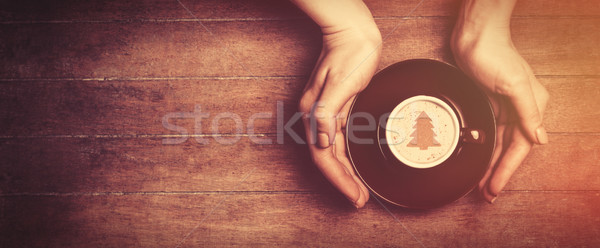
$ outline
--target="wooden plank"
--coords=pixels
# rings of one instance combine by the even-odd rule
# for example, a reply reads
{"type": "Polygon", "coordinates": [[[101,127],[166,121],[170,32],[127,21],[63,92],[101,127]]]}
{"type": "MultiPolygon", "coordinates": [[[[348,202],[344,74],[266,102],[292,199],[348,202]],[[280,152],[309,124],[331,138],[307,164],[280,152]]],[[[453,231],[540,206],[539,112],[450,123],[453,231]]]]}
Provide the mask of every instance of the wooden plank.
{"type": "MultiPolygon", "coordinates": [[[[193,18],[177,2],[172,0],[130,1],[125,2],[115,0],[93,1],[84,1],[70,0],[66,1],[48,0],[43,1],[35,0],[25,0],[21,1],[0,1],[0,21],[4,22],[49,21],[73,21],[77,22],[86,21],[143,20],[169,20],[185,18],[193,18]]],[[[306,18],[290,1],[264,0],[250,2],[233,0],[213,0],[193,1],[185,0],[181,2],[198,18],[210,20],[260,18],[282,20],[280,19],[306,18]]],[[[518,17],[525,16],[600,16],[600,6],[596,1],[590,0],[564,1],[554,1],[550,3],[542,0],[518,1],[513,15],[518,17]]],[[[366,0],[365,2],[375,17],[383,17],[406,16],[421,0],[366,0]]],[[[455,16],[459,7],[460,0],[426,0],[409,16],[455,16]]]]}
{"type": "MultiPolygon", "coordinates": [[[[166,119],[169,124],[176,125],[186,129],[188,134],[236,133],[238,126],[243,134],[277,133],[278,117],[283,117],[283,123],[294,122],[294,115],[306,78],[288,78],[284,79],[223,79],[124,81],[50,81],[0,82],[0,135],[6,136],[73,135],[131,135],[162,134],[177,135],[182,133],[162,123],[166,119]],[[201,122],[197,129],[193,118],[177,118],[182,114],[192,115],[197,106],[200,110],[195,115],[201,122]],[[239,117],[239,124],[230,118],[224,118],[224,112],[239,117]],[[270,113],[271,117],[252,120],[252,116],[258,117],[260,113],[270,113]],[[253,129],[248,128],[249,123],[254,125],[253,129]]],[[[541,83],[546,86],[552,97],[545,116],[545,125],[549,132],[600,132],[600,126],[595,124],[600,118],[600,110],[595,106],[600,106],[600,78],[558,77],[540,77],[541,83]]]]}
{"type": "MultiPolygon", "coordinates": [[[[150,139],[120,139],[46,138],[42,139],[18,139],[2,140],[0,151],[3,155],[0,161],[0,192],[7,194],[35,193],[104,192],[148,192],[215,191],[239,190],[246,191],[321,191],[325,188],[332,188],[312,164],[306,146],[295,144],[289,138],[285,144],[259,145],[243,137],[239,142],[229,145],[223,145],[207,137],[208,145],[199,145],[193,138],[180,145],[163,145],[160,138],[150,139]],[[239,180],[247,176],[245,183],[236,189],[239,180]]],[[[597,135],[550,135],[550,145],[535,147],[508,185],[505,190],[600,190],[600,169],[598,149],[600,142],[597,135]]],[[[272,139],[274,143],[277,137],[261,137],[261,139],[272,139]]]]}
{"type": "MultiPolygon", "coordinates": [[[[320,34],[318,28],[308,20],[287,21],[233,22],[211,22],[203,24],[212,32],[207,32],[197,23],[182,22],[168,23],[80,23],[58,24],[24,24],[4,25],[0,35],[7,38],[0,41],[1,52],[0,65],[4,70],[0,72],[0,78],[112,78],[223,76],[273,76],[308,75],[318,55],[320,46],[320,34]]],[[[530,18],[513,20],[513,34],[516,46],[538,75],[598,75],[600,66],[600,49],[596,45],[600,32],[600,23],[595,19],[565,18],[561,19],[530,18]]],[[[385,40],[381,68],[397,61],[413,58],[432,58],[452,62],[448,42],[453,24],[452,18],[425,18],[405,20],[379,20],[378,24],[386,37],[398,25],[397,30],[385,40]]]]}
{"type": "Polygon", "coordinates": [[[600,152],[598,148],[600,144],[599,134],[584,134],[574,135],[568,134],[550,135],[550,144],[542,146],[534,146],[532,150],[521,166],[517,170],[504,190],[589,190],[600,189],[600,152]]]}
{"type": "Polygon", "coordinates": [[[600,118],[600,109],[596,108],[600,105],[600,78],[581,78],[577,77],[567,78],[542,77],[538,79],[546,88],[549,91],[551,98],[548,104],[544,118],[544,123],[548,130],[555,132],[598,132],[597,123],[600,118]],[[580,118],[576,116],[583,114],[586,118],[580,118]]]}
{"type": "Polygon", "coordinates": [[[512,15],[519,16],[554,16],[552,15],[561,16],[591,16],[598,17],[600,14],[600,5],[597,1],[591,0],[565,1],[551,1],[521,0],[517,2],[512,15]]]}
{"type": "MultiPolygon", "coordinates": [[[[137,0],[124,2],[116,0],[88,1],[69,0],[65,1],[47,0],[43,1],[35,0],[25,0],[17,2],[4,1],[0,3],[0,21],[13,21],[17,22],[32,21],[72,21],[76,22],[89,21],[147,20],[145,21],[163,20],[194,19],[176,0],[137,0]]],[[[305,18],[304,14],[289,1],[269,0],[260,0],[251,2],[232,0],[217,0],[187,1],[183,0],[182,3],[193,13],[196,18],[212,20],[257,18],[268,19],[282,19],[305,18]]]]}
{"type": "MultiPolygon", "coordinates": [[[[584,16],[597,17],[600,13],[600,5],[597,1],[591,0],[565,1],[551,1],[551,2],[540,0],[521,0],[517,2],[512,16],[518,18],[536,16],[584,16]]],[[[375,17],[404,16],[414,8],[421,0],[413,0],[409,1],[401,0],[390,0],[386,1],[372,0],[364,0],[375,17]]],[[[456,16],[459,10],[461,0],[425,0],[410,16],[456,16]]]]}
{"type": "Polygon", "coordinates": [[[0,103],[3,107],[0,111],[0,135],[55,135],[80,134],[84,135],[111,134],[182,134],[162,122],[166,120],[170,124],[185,128],[189,134],[236,133],[238,125],[232,118],[238,115],[242,129],[240,133],[250,133],[249,124],[254,124],[254,134],[276,133],[278,116],[288,121],[297,110],[297,103],[305,83],[305,79],[299,78],[285,79],[223,79],[132,81],[111,81],[105,82],[83,81],[57,81],[5,82],[0,84],[0,103]],[[251,121],[251,117],[259,113],[270,113],[272,118],[264,118],[251,121]],[[200,122],[200,128],[195,128],[194,115],[200,122]],[[231,118],[225,118],[224,113],[231,113],[231,118]]]}
{"type": "Polygon", "coordinates": [[[445,207],[429,211],[410,211],[389,207],[393,217],[375,201],[371,201],[364,209],[355,210],[341,198],[325,194],[248,193],[240,194],[87,196],[65,197],[3,197],[0,239],[5,247],[25,246],[66,247],[113,247],[117,246],[174,247],[181,243],[181,247],[218,246],[267,246],[275,244],[285,246],[420,246],[431,247],[452,246],[471,247],[494,246],[585,246],[592,247],[600,245],[600,225],[600,195],[596,192],[538,192],[520,193],[512,192],[503,195],[502,200],[493,205],[481,202],[473,197],[468,197],[445,207]]]}
{"type": "Polygon", "coordinates": [[[538,192],[519,193],[513,192],[502,194],[495,203],[491,205],[480,201],[476,198],[472,199],[467,198],[445,208],[437,209],[423,213],[418,213],[418,217],[414,218],[401,209],[391,209],[392,213],[427,247],[440,247],[444,246],[471,247],[505,246],[510,247],[541,246],[549,247],[572,246],[580,246],[591,247],[596,246],[600,243],[600,239],[597,235],[600,221],[600,194],[596,192],[566,192],[562,193],[538,192]],[[471,204],[460,204],[465,201],[471,204]]]}
{"type": "Polygon", "coordinates": [[[6,69],[0,72],[0,77],[10,78],[113,77],[177,77],[200,76],[225,76],[304,75],[309,73],[319,51],[319,30],[306,19],[305,21],[248,23],[244,22],[222,22],[205,24],[215,36],[205,30],[197,23],[192,22],[160,23],[129,23],[35,24],[5,25],[0,34],[10,38],[0,41],[0,46],[5,55],[0,61],[0,65],[6,69]]]}
{"type": "MultiPolygon", "coordinates": [[[[594,19],[578,19],[572,18],[561,19],[528,18],[524,19],[514,19],[511,25],[514,44],[524,58],[531,66],[535,74],[540,75],[598,75],[600,71],[600,49],[594,45],[600,38],[600,33],[587,33],[591,30],[600,30],[600,22],[594,19]],[[578,65],[575,68],[569,65],[578,65]]],[[[447,18],[433,19],[426,18],[417,20],[391,21],[379,21],[380,29],[383,36],[389,36],[384,40],[381,64],[384,67],[399,61],[415,58],[431,58],[453,63],[453,57],[449,46],[449,41],[454,23],[453,19],[447,18]],[[391,34],[392,27],[398,26],[397,30],[391,34]]]]}
{"type": "Polygon", "coordinates": [[[7,193],[38,192],[131,192],[158,191],[211,191],[234,190],[240,179],[248,176],[246,182],[236,190],[305,190],[328,185],[310,161],[307,149],[303,146],[290,143],[286,145],[256,145],[245,138],[231,145],[221,145],[211,138],[207,138],[209,145],[199,145],[193,138],[181,145],[162,145],[162,139],[57,139],[46,139],[3,140],[0,152],[3,156],[0,166],[2,172],[0,192],[7,193]]]}
{"type": "Polygon", "coordinates": [[[109,0],[103,1],[90,1],[68,0],[62,1],[58,0],[24,0],[22,1],[4,1],[0,2],[0,20],[6,22],[13,21],[17,22],[36,21],[90,21],[113,20],[144,19],[161,19],[180,18],[187,15],[186,11],[175,1],[167,0],[152,0],[148,1],[136,0],[126,2],[109,0]]]}
{"type": "Polygon", "coordinates": [[[557,21],[558,22],[548,21],[552,26],[536,26],[537,22],[543,19],[528,19],[516,20],[511,23],[512,35],[514,43],[516,47],[525,59],[532,67],[534,73],[546,75],[560,75],[564,71],[559,67],[569,64],[577,64],[580,68],[568,68],[569,73],[584,75],[598,75],[600,72],[600,49],[592,47],[600,38],[600,33],[595,32],[600,30],[600,21],[597,19],[579,19],[575,18],[565,22],[557,21]],[[594,30],[592,34],[586,34],[584,33],[594,30]],[[578,54],[587,54],[582,57],[578,54]]]}
{"type": "Polygon", "coordinates": [[[37,197],[30,197],[0,198],[1,206],[0,231],[0,246],[5,247],[159,247],[175,247],[177,239],[181,238],[219,202],[221,196],[212,197],[204,195],[170,196],[154,196],[134,195],[132,196],[113,196],[37,197]]]}

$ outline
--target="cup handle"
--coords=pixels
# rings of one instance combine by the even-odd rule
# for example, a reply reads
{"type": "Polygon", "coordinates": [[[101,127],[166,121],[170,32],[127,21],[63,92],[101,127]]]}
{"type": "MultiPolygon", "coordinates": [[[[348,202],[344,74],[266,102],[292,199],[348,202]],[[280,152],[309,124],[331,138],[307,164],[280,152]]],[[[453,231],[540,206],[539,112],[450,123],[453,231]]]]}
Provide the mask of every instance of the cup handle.
{"type": "Polygon", "coordinates": [[[463,141],[464,142],[468,143],[481,144],[485,143],[486,137],[485,132],[479,129],[465,128],[464,127],[461,131],[461,137],[463,141]]]}

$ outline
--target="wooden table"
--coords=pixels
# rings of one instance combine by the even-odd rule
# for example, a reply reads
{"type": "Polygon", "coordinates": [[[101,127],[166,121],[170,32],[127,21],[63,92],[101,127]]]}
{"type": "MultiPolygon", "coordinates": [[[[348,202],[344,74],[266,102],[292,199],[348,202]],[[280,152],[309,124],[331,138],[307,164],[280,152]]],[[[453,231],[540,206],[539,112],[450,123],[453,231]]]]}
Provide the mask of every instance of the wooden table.
{"type": "MultiPolygon", "coordinates": [[[[512,24],[514,43],[552,96],[544,119],[551,144],[535,147],[493,205],[472,194],[446,207],[425,211],[412,211],[381,204],[373,197],[364,209],[356,210],[312,166],[305,146],[296,144],[289,136],[278,136],[277,120],[289,121],[296,110],[296,103],[320,51],[320,33],[317,27],[288,1],[276,0],[246,1],[239,0],[179,1],[175,0],[130,1],[22,0],[0,4],[0,247],[100,247],[297,246],[406,246],[410,247],[569,246],[600,247],[600,2],[593,0],[559,1],[521,0],[516,7],[512,24]],[[250,121],[254,113],[271,113],[260,118],[250,121]],[[194,119],[203,121],[196,128],[194,119]]],[[[458,0],[404,0],[368,0],[368,4],[385,38],[380,68],[409,58],[430,58],[454,63],[448,42],[458,8],[458,0]]]]}

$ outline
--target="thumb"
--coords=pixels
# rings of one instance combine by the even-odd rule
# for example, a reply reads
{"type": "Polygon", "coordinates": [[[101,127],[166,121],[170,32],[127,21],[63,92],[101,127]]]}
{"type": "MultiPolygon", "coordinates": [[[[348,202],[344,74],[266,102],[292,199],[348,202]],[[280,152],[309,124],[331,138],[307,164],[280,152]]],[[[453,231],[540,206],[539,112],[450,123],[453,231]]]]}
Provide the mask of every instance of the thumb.
{"type": "Polygon", "coordinates": [[[313,107],[313,122],[311,126],[316,128],[318,144],[321,148],[326,148],[334,143],[338,122],[338,118],[340,118],[340,111],[349,100],[359,92],[356,90],[348,89],[353,87],[346,86],[340,82],[326,82],[323,90],[318,100],[313,107]]]}
{"type": "Polygon", "coordinates": [[[517,86],[508,96],[516,111],[522,130],[532,142],[539,144],[544,144],[548,143],[548,139],[546,131],[542,124],[542,117],[535,98],[530,81],[516,84],[517,86]]]}

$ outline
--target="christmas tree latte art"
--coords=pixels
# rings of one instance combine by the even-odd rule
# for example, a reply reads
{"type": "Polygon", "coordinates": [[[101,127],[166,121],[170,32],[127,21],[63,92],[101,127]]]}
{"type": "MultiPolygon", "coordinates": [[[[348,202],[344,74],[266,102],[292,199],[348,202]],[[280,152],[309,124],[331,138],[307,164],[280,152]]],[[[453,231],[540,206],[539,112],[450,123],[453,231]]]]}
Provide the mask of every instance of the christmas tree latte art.
{"type": "Polygon", "coordinates": [[[425,111],[422,111],[420,115],[417,118],[415,126],[414,125],[415,131],[409,136],[414,138],[408,143],[407,147],[418,147],[422,150],[426,150],[429,146],[440,146],[440,143],[435,140],[436,135],[433,130],[433,126],[431,123],[431,118],[427,115],[425,111]]]}
{"type": "Polygon", "coordinates": [[[394,108],[386,124],[386,138],[390,149],[396,158],[406,165],[416,168],[430,168],[440,164],[450,156],[456,147],[459,135],[459,125],[457,116],[448,104],[437,98],[429,96],[420,95],[407,99],[394,108]]]}

